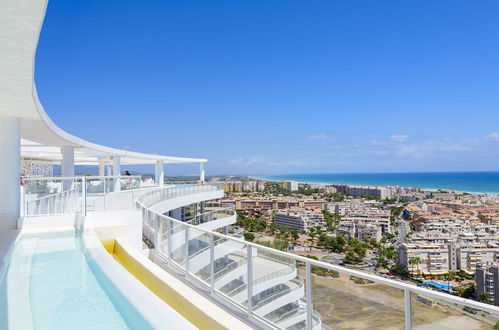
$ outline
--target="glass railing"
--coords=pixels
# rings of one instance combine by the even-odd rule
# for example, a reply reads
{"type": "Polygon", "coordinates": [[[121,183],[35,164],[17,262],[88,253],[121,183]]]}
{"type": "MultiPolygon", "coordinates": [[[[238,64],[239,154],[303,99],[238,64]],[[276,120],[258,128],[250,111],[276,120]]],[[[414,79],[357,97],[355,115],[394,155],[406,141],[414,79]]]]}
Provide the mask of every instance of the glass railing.
{"type": "Polygon", "coordinates": [[[57,215],[65,215],[78,213],[84,211],[83,200],[84,193],[83,188],[83,184],[84,178],[80,177],[21,177],[22,194],[24,205],[23,216],[30,216],[57,215]]]}
{"type": "Polygon", "coordinates": [[[158,189],[148,181],[141,181],[141,176],[108,176],[104,177],[94,176],[72,177],[43,177],[31,176],[29,177],[21,177],[21,182],[23,194],[23,216],[64,215],[96,211],[133,209],[137,207],[135,201],[140,195],[151,189],[158,189]]]}
{"type": "Polygon", "coordinates": [[[236,216],[236,212],[233,206],[228,208],[223,208],[209,211],[196,216],[194,219],[187,221],[189,224],[197,226],[206,223],[214,221],[223,219],[228,217],[232,217],[236,216]]]}
{"type": "Polygon", "coordinates": [[[173,186],[168,186],[157,189],[145,194],[140,198],[140,202],[143,206],[148,207],[152,206],[163,201],[179,197],[191,195],[199,193],[214,191],[221,191],[224,184],[220,182],[213,183],[209,183],[201,184],[189,184],[173,186]]]}
{"type": "Polygon", "coordinates": [[[82,193],[80,188],[72,188],[68,190],[59,192],[45,196],[26,201],[25,208],[25,214],[29,216],[38,215],[63,215],[74,214],[82,211],[81,195],[82,193]]]}
{"type": "Polygon", "coordinates": [[[193,225],[203,221],[186,223],[153,211],[149,207],[165,199],[219,188],[206,186],[170,188],[145,194],[136,200],[144,215],[143,221],[156,241],[158,257],[193,281],[197,282],[230,306],[236,308],[262,323],[274,327],[289,329],[339,329],[372,328],[409,329],[413,327],[447,329],[468,328],[491,328],[499,321],[499,307],[490,305],[417,286],[413,283],[398,281],[308,258],[256,244],[193,225]],[[292,287],[285,285],[291,282],[298,281],[298,285],[292,287]],[[295,280],[297,276],[303,280],[295,280]]]}

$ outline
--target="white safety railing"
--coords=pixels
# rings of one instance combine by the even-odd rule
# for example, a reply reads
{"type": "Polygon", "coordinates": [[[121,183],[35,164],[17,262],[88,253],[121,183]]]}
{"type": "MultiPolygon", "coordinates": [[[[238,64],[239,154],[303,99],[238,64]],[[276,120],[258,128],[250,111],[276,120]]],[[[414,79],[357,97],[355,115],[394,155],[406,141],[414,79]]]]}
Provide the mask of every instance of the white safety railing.
{"type": "Polygon", "coordinates": [[[137,197],[146,192],[157,187],[149,182],[142,182],[140,176],[104,176],[52,177],[25,176],[21,178],[21,182],[23,194],[23,216],[66,215],[96,211],[132,209],[137,207],[135,201],[137,197]]]}
{"type": "Polygon", "coordinates": [[[29,216],[54,215],[62,215],[73,214],[82,211],[81,198],[81,190],[73,187],[72,189],[64,191],[27,201],[25,207],[26,205],[25,215],[29,216]]]}
{"type": "Polygon", "coordinates": [[[235,207],[227,207],[229,208],[225,208],[213,210],[206,212],[196,216],[194,219],[187,221],[189,224],[197,226],[206,223],[219,220],[225,218],[230,217],[238,215],[237,214],[234,208],[235,207]]]}
{"type": "MultiPolygon", "coordinates": [[[[398,281],[289,253],[249,242],[213,231],[163,215],[151,209],[153,205],[169,198],[214,189],[221,189],[221,185],[202,185],[165,188],[145,194],[137,199],[137,203],[143,214],[143,222],[149,230],[148,236],[157,239],[157,255],[173,267],[183,272],[188,280],[197,282],[207,287],[213,295],[220,297],[240,310],[272,327],[279,327],[293,329],[311,329],[352,327],[353,323],[360,327],[370,327],[374,322],[382,328],[385,313],[392,315],[386,322],[395,322],[402,328],[408,329],[425,322],[437,322],[436,316],[447,317],[450,309],[453,314],[467,322],[494,325],[499,319],[499,307],[490,305],[417,286],[411,283],[398,281]],[[305,289],[305,297],[285,304],[266,315],[258,315],[263,304],[259,303],[253,306],[251,298],[287,281],[291,280],[297,275],[304,277],[305,289]],[[329,324],[323,324],[321,320],[331,309],[330,305],[340,309],[348,306],[348,312],[343,311],[326,318],[329,324]],[[194,264],[200,260],[194,252],[201,248],[207,254],[202,266],[194,264]],[[232,284],[225,284],[231,275],[234,277],[232,284]],[[428,303],[442,307],[427,307],[428,303]],[[224,286],[216,285],[220,281],[224,281],[224,286]],[[375,317],[379,307],[379,320],[375,317]],[[296,269],[296,274],[288,269],[296,269]],[[225,264],[229,270],[223,270],[225,264]],[[234,294],[233,290],[237,290],[239,294],[234,294]],[[199,276],[202,269],[204,276],[199,276]],[[367,308],[369,312],[361,312],[367,308]]],[[[288,293],[291,297],[294,290],[290,290],[280,295],[274,295],[275,299],[284,300],[288,293]]],[[[386,327],[395,325],[386,323],[386,327]]],[[[272,303],[267,300],[265,304],[272,303]]]]}

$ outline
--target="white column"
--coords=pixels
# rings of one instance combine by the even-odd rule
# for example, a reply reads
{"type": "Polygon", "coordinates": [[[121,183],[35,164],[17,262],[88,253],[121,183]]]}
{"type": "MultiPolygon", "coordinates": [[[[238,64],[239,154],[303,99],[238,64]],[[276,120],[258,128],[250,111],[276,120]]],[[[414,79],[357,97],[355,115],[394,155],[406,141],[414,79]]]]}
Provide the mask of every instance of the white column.
{"type": "Polygon", "coordinates": [[[105,176],[105,168],[106,164],[104,160],[99,160],[99,176],[105,176]]]}
{"type": "Polygon", "coordinates": [[[156,163],[155,168],[155,183],[160,186],[163,186],[164,184],[164,163],[162,160],[158,160],[156,163]]]}
{"type": "MultiPolygon", "coordinates": [[[[61,150],[62,155],[61,172],[61,176],[64,177],[74,177],[74,147],[62,147],[61,150]]],[[[64,180],[63,183],[63,189],[64,191],[72,189],[73,184],[73,180],[64,180]]]]}
{"type": "MultiPolygon", "coordinates": [[[[113,159],[113,171],[112,175],[115,176],[119,176],[121,175],[120,158],[119,156],[114,156],[113,159]]],[[[118,178],[117,177],[114,181],[114,191],[120,191],[121,189],[120,179],[118,178]]]]}
{"type": "Polygon", "coordinates": [[[200,177],[199,179],[201,183],[204,183],[205,181],[205,174],[204,163],[199,163],[200,169],[200,177]]]}
{"type": "Polygon", "coordinates": [[[20,215],[20,125],[20,120],[17,118],[0,117],[0,153],[1,157],[0,164],[0,230],[17,229],[17,221],[20,215]]]}

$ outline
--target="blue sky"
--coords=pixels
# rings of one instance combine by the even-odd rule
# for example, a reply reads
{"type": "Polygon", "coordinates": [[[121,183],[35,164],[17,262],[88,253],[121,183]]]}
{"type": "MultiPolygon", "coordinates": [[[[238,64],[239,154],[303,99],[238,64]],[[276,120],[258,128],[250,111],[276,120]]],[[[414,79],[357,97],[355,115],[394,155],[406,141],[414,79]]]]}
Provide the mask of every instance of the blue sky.
{"type": "MultiPolygon", "coordinates": [[[[40,99],[55,122],[69,132],[94,142],[144,152],[208,158],[207,174],[318,173],[499,170],[499,1],[353,1],[202,1],[52,0],[49,5],[37,53],[36,80],[40,99]]],[[[166,169],[169,174],[194,172],[192,167],[171,166],[166,169]]]]}

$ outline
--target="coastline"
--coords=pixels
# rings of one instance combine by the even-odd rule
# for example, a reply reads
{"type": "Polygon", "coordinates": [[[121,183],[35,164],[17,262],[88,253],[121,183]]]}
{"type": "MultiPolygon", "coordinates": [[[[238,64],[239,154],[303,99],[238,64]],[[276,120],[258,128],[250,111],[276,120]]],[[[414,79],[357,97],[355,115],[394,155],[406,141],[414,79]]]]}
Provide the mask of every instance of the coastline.
{"type": "MultiPolygon", "coordinates": [[[[275,182],[288,181],[295,181],[301,184],[312,184],[333,185],[338,184],[338,185],[361,186],[387,187],[400,187],[414,189],[420,189],[433,192],[436,192],[440,190],[453,192],[458,193],[466,193],[476,195],[499,195],[499,190],[496,192],[491,192],[471,191],[454,189],[442,187],[443,188],[427,187],[410,186],[400,185],[378,184],[362,184],[340,183],[325,182],[313,181],[303,181],[290,178],[294,175],[289,175],[288,179],[282,178],[279,179],[275,178],[271,178],[275,175],[264,176],[266,175],[251,175],[247,177],[255,180],[259,180],[275,182]]],[[[286,176],[285,174],[281,176],[286,176]]]]}

